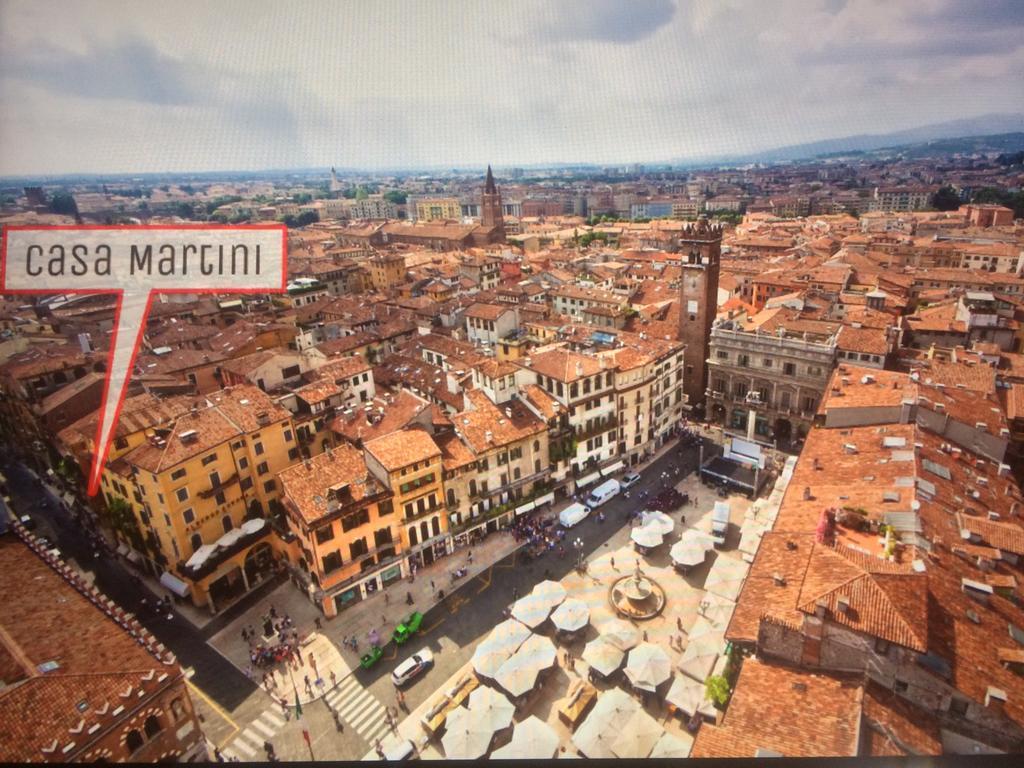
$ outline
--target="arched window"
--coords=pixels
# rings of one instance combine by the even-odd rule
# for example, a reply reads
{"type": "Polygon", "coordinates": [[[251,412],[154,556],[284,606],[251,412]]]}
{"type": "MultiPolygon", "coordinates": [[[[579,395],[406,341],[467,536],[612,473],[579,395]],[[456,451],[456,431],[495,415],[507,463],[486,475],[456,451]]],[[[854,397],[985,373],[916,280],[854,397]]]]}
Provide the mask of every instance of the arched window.
{"type": "Polygon", "coordinates": [[[230,532],[233,528],[233,522],[230,515],[225,515],[222,520],[223,529],[225,533],[230,532]]]}
{"type": "Polygon", "coordinates": [[[447,498],[449,506],[456,506],[456,499],[455,492],[453,488],[447,488],[447,498]]]}
{"type": "Polygon", "coordinates": [[[409,537],[410,546],[414,546],[418,543],[417,530],[415,526],[411,526],[408,531],[409,537]]]}
{"type": "Polygon", "coordinates": [[[535,440],[533,444],[533,448],[534,452],[539,452],[540,448],[540,442],[536,440],[535,440]]]}
{"type": "Polygon", "coordinates": [[[427,522],[423,521],[420,525],[420,532],[422,540],[425,541],[430,538],[429,529],[427,522]]]}
{"type": "Polygon", "coordinates": [[[139,731],[133,729],[127,735],[125,744],[130,754],[133,754],[144,745],[144,740],[139,731]]]}
{"type": "Polygon", "coordinates": [[[435,516],[432,520],[432,531],[434,536],[439,536],[441,532],[440,527],[439,518],[435,516]]]}
{"type": "Polygon", "coordinates": [[[151,715],[144,721],[144,730],[147,738],[150,739],[157,735],[162,729],[159,721],[155,715],[151,715]]]}
{"type": "Polygon", "coordinates": [[[193,553],[200,547],[202,546],[202,536],[198,533],[194,533],[191,537],[191,542],[193,553]]]}

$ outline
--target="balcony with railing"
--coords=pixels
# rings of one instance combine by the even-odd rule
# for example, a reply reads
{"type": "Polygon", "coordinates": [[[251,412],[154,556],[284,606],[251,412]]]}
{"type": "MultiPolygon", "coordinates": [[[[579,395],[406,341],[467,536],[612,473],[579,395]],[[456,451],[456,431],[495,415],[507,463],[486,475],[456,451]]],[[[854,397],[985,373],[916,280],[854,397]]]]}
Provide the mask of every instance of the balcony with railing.
{"type": "Polygon", "coordinates": [[[412,513],[406,512],[403,516],[404,521],[413,521],[427,516],[440,510],[444,506],[442,503],[435,501],[434,503],[426,505],[424,509],[420,510],[414,506],[412,513]]]}
{"type": "Polygon", "coordinates": [[[196,494],[203,499],[208,499],[223,491],[230,486],[239,481],[239,474],[235,472],[225,479],[219,479],[217,483],[211,484],[210,488],[200,491],[196,494]]]}
{"type": "Polygon", "coordinates": [[[600,419],[589,427],[578,427],[576,431],[576,441],[583,441],[607,432],[618,427],[619,423],[618,417],[613,414],[604,419],[600,419]]]}

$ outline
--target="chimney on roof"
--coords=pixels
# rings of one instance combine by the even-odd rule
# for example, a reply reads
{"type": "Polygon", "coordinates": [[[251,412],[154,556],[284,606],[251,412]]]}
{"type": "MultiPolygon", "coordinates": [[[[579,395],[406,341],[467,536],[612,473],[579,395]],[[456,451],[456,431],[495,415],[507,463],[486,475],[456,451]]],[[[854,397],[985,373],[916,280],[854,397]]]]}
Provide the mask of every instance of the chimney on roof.
{"type": "Polygon", "coordinates": [[[812,499],[813,497],[811,492],[811,488],[809,486],[805,486],[803,490],[803,500],[808,501],[812,499]]]}
{"type": "Polygon", "coordinates": [[[583,374],[583,366],[581,361],[577,361],[575,365],[576,376],[580,378],[583,374]]]}
{"type": "Polygon", "coordinates": [[[827,604],[823,599],[818,600],[815,606],[815,614],[817,618],[822,619],[826,617],[828,609],[827,604]]]}
{"type": "Polygon", "coordinates": [[[985,707],[998,716],[1004,715],[1004,709],[1007,698],[1006,692],[993,686],[988,686],[985,698],[985,707]]]}
{"type": "Polygon", "coordinates": [[[775,586],[786,586],[786,580],[784,576],[777,572],[773,572],[772,576],[775,586]]]}
{"type": "Polygon", "coordinates": [[[838,595],[837,598],[837,608],[839,612],[845,614],[848,612],[850,605],[850,598],[846,595],[838,595]]]}

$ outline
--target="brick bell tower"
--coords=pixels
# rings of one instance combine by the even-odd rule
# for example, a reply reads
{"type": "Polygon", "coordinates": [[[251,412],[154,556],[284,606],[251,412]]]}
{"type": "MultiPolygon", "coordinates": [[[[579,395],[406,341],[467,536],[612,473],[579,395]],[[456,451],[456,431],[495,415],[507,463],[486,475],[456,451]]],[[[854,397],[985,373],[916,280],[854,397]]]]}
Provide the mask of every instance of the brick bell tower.
{"type": "Polygon", "coordinates": [[[501,196],[495,184],[490,164],[488,165],[481,205],[481,224],[483,228],[492,228],[490,242],[504,242],[505,238],[501,196]]]}
{"type": "Polygon", "coordinates": [[[678,241],[682,265],[680,289],[680,323],[678,338],[687,345],[684,354],[683,389],[687,405],[692,410],[703,404],[707,385],[707,361],[709,353],[709,336],[717,311],[717,298],[719,281],[722,226],[709,224],[704,215],[699,220],[684,229],[678,241]]]}

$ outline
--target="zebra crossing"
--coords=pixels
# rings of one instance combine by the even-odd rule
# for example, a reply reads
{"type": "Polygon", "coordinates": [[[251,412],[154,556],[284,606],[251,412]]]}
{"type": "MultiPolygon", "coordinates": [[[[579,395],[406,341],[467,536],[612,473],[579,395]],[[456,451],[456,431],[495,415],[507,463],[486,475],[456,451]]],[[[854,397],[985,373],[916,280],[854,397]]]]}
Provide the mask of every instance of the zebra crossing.
{"type": "Polygon", "coordinates": [[[367,689],[363,688],[354,675],[350,675],[324,697],[333,709],[338,712],[340,718],[360,736],[369,743],[375,743],[376,739],[381,738],[389,731],[386,716],[386,709],[367,689]]]}
{"type": "Polygon", "coordinates": [[[230,745],[220,751],[227,759],[243,762],[251,762],[259,755],[259,760],[263,760],[264,751],[263,744],[275,735],[285,723],[283,716],[278,712],[271,709],[267,709],[240,732],[230,745]]]}

